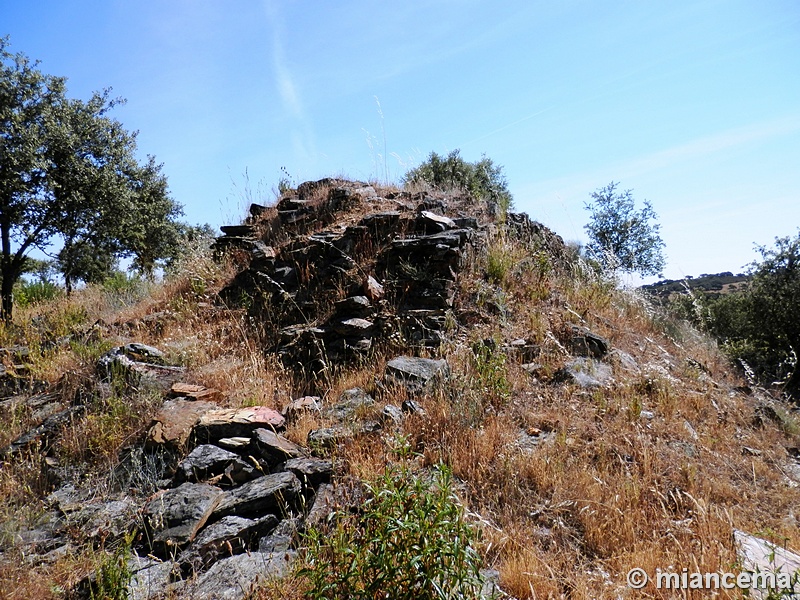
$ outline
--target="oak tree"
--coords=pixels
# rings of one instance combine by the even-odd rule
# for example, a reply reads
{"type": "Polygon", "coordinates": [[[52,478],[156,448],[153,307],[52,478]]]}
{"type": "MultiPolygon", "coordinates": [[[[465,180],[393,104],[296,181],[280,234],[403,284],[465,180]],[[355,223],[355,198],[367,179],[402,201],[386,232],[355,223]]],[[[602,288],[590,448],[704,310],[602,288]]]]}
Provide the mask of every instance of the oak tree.
{"type": "Polygon", "coordinates": [[[88,101],[67,98],[66,79],[42,73],[37,64],[23,54],[9,52],[7,38],[0,38],[0,298],[0,313],[6,321],[11,319],[13,306],[13,286],[23,272],[26,258],[33,249],[55,255],[68,291],[76,280],[94,281],[107,274],[119,258],[132,256],[135,267],[149,273],[174,251],[180,227],[176,220],[182,208],[169,196],[166,179],[152,156],[142,165],[136,159],[136,133],[129,132],[107,113],[123,100],[110,98],[110,90],[94,93],[88,101]]]}

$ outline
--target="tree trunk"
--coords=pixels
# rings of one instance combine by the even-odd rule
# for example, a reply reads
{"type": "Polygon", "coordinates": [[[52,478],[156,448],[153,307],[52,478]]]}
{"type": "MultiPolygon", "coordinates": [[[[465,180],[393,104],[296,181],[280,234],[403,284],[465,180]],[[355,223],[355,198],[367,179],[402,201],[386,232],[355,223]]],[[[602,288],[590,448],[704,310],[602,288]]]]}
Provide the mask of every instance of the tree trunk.
{"type": "Polygon", "coordinates": [[[0,286],[0,295],[2,298],[2,302],[0,308],[0,315],[7,324],[12,321],[13,302],[13,287],[15,282],[15,278],[12,273],[9,273],[4,264],[2,270],[2,283],[0,286]]]}
{"type": "Polygon", "coordinates": [[[3,279],[0,283],[0,316],[7,324],[12,320],[13,302],[13,286],[16,280],[12,272],[13,268],[13,263],[11,254],[10,223],[4,218],[0,224],[0,234],[2,246],[2,255],[0,258],[0,275],[3,279]]]}

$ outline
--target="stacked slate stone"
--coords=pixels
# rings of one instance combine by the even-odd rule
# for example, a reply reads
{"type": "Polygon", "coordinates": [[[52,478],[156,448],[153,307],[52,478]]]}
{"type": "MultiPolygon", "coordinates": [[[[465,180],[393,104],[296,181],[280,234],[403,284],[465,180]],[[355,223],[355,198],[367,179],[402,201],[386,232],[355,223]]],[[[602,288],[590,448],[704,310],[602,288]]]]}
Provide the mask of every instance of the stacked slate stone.
{"type": "Polygon", "coordinates": [[[399,316],[401,331],[405,340],[413,345],[437,347],[442,342],[441,334],[444,328],[447,310],[452,309],[456,290],[456,277],[461,268],[464,248],[472,238],[476,223],[472,220],[462,219],[461,223],[426,210],[421,210],[414,221],[414,235],[403,238],[394,239],[378,259],[377,272],[383,278],[387,291],[387,297],[399,316]],[[470,228],[463,228],[458,226],[466,225],[470,228]]]}
{"type": "Polygon", "coordinates": [[[453,306],[457,280],[467,246],[478,239],[479,222],[476,217],[467,217],[448,206],[446,199],[435,199],[423,193],[398,192],[379,198],[373,188],[363,183],[336,180],[303,183],[296,192],[283,197],[272,211],[251,222],[265,233],[249,242],[251,259],[248,265],[220,295],[228,304],[243,303],[262,321],[272,343],[270,350],[277,353],[287,365],[300,365],[318,372],[332,364],[363,360],[379,342],[391,341],[404,346],[439,346],[448,312],[453,306]]]}
{"type": "Polygon", "coordinates": [[[328,483],[332,474],[332,460],[315,457],[280,434],[286,421],[281,414],[265,407],[238,409],[217,409],[206,411],[196,422],[189,437],[190,452],[178,465],[169,487],[158,492],[148,500],[141,511],[144,529],[139,554],[152,556],[171,564],[171,579],[176,583],[197,576],[201,579],[213,569],[220,570],[226,561],[243,554],[260,557],[262,565],[272,564],[274,574],[279,574],[291,558],[293,540],[308,508],[313,506],[321,485],[328,483]]]}

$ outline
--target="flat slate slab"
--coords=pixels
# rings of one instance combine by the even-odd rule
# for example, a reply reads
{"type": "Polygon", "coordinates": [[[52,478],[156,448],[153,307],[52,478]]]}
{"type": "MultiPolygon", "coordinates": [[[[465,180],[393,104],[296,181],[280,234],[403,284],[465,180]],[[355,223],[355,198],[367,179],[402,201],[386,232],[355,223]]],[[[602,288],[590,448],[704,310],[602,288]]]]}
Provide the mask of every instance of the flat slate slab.
{"type": "Polygon", "coordinates": [[[255,431],[252,437],[253,444],[258,454],[273,466],[288,459],[304,456],[305,453],[303,449],[286,438],[267,429],[260,428],[255,431]]]}
{"type": "Polygon", "coordinates": [[[242,483],[253,479],[259,475],[256,469],[242,460],[238,454],[223,449],[215,445],[209,444],[203,444],[195,448],[179,465],[175,477],[176,482],[181,483],[186,481],[193,482],[203,481],[223,474],[222,482],[230,484],[242,483]]]}
{"type": "Polygon", "coordinates": [[[192,431],[194,425],[202,415],[214,409],[218,409],[218,405],[212,402],[177,399],[166,401],[152,422],[146,438],[145,447],[150,448],[164,446],[174,450],[178,450],[184,447],[192,431]]]}
{"type": "Polygon", "coordinates": [[[230,515],[204,528],[197,536],[193,543],[179,559],[180,564],[187,565],[194,571],[201,571],[217,560],[224,557],[239,554],[253,547],[257,540],[270,533],[279,524],[279,519],[274,515],[268,515],[259,519],[251,519],[230,515]]]}
{"type": "Polygon", "coordinates": [[[330,459],[310,458],[295,458],[287,461],[283,466],[284,470],[289,471],[295,474],[301,482],[315,486],[321,483],[330,481],[333,471],[333,464],[330,459]]]}
{"type": "MultiPolygon", "coordinates": [[[[790,551],[780,546],[738,530],[734,530],[734,538],[737,548],[737,553],[742,563],[744,570],[756,573],[784,574],[790,578],[800,573],[800,555],[790,551]]],[[[767,598],[769,589],[758,589],[752,588],[751,593],[752,598],[763,599],[767,598]]]]}
{"type": "Polygon", "coordinates": [[[260,517],[269,514],[279,514],[286,510],[288,504],[292,502],[301,492],[301,484],[297,477],[291,472],[281,472],[261,477],[225,492],[221,498],[213,514],[214,519],[233,514],[246,517],[256,516],[260,517]]]}
{"type": "Polygon", "coordinates": [[[170,587],[171,576],[177,565],[170,561],[160,562],[148,557],[140,557],[136,556],[128,561],[128,568],[132,574],[131,578],[127,586],[127,597],[131,600],[149,600],[162,597],[167,594],[170,587]]]}
{"type": "Polygon", "coordinates": [[[200,483],[185,483],[176,488],[163,491],[147,502],[143,510],[143,516],[150,538],[150,545],[155,553],[167,554],[190,542],[207,521],[223,496],[222,490],[214,486],[200,483]]]}
{"type": "Polygon", "coordinates": [[[183,589],[178,597],[182,599],[201,600],[242,600],[250,595],[260,583],[271,578],[281,578],[287,573],[294,554],[289,552],[285,553],[269,553],[253,552],[238,555],[218,561],[212,567],[183,589]]]}
{"type": "Polygon", "coordinates": [[[404,385],[409,391],[416,392],[426,389],[441,379],[446,378],[449,374],[449,367],[447,361],[405,356],[399,356],[386,363],[385,378],[388,382],[404,385]]]}
{"type": "Polygon", "coordinates": [[[194,431],[196,438],[201,442],[215,441],[224,438],[250,436],[257,428],[264,428],[278,430],[283,428],[285,424],[285,418],[278,412],[266,406],[256,406],[236,409],[218,409],[209,411],[202,415],[195,426],[194,431]]]}

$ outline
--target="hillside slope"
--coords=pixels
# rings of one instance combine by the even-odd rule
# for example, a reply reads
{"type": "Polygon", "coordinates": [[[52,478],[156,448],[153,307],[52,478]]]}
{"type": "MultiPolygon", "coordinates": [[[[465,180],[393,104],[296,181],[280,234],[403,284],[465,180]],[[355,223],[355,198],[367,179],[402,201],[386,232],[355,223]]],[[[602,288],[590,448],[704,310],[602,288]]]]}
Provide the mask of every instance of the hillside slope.
{"type": "MultiPolygon", "coordinates": [[[[134,597],[310,597],[311,577],[294,567],[316,566],[305,531],[339,539],[328,514],[364,516],[373,504],[370,492],[388,472],[428,483],[437,464],[452,470],[455,502],[476,538],[486,593],[521,598],[674,598],[675,591],[627,586],[630,569],[736,573],[747,565],[741,550],[743,531],[796,551],[800,546],[796,509],[800,504],[800,427],[791,407],[742,381],[708,340],[659,311],[641,296],[617,289],[571,254],[557,235],[522,214],[496,221],[491,208],[465,194],[401,190],[336,179],[304,183],[270,207],[254,205],[245,223],[225,228],[211,255],[199,250],[164,284],[83,290],[74,297],[31,308],[1,332],[4,352],[0,487],[0,598],[45,598],[131,591],[134,597]]],[[[424,530],[429,538],[452,531],[444,521],[424,530]]],[[[708,590],[688,590],[685,597],[707,597],[708,590]]],[[[740,590],[719,590],[720,597],[740,597],[740,590]]],[[[410,499],[428,494],[424,485],[410,499]]],[[[396,586],[385,597],[401,597],[396,586]]]]}

